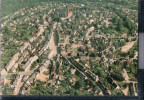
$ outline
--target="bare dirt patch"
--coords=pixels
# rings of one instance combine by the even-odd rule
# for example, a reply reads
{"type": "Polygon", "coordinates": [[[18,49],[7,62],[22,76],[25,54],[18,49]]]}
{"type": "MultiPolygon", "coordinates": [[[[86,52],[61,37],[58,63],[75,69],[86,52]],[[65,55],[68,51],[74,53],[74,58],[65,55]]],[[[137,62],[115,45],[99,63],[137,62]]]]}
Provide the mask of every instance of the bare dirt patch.
{"type": "MultiPolygon", "coordinates": [[[[49,55],[49,59],[50,59],[57,54],[57,47],[55,46],[54,39],[54,32],[52,32],[51,37],[49,44],[50,50],[51,51],[49,55]]],[[[53,30],[55,30],[57,23],[54,23],[53,30]]]]}
{"type": "Polygon", "coordinates": [[[37,73],[36,79],[41,81],[46,82],[46,81],[49,77],[48,76],[41,73],[39,73],[38,75],[37,73]]]}
{"type": "Polygon", "coordinates": [[[139,52],[136,52],[134,58],[135,59],[137,59],[138,53],[139,52]]]}
{"type": "Polygon", "coordinates": [[[131,49],[136,42],[137,41],[131,41],[133,42],[128,42],[126,45],[121,48],[121,52],[126,53],[131,49]]]}
{"type": "Polygon", "coordinates": [[[127,96],[128,95],[129,87],[127,85],[126,89],[122,90],[122,92],[125,93],[123,94],[127,96]]]}
{"type": "Polygon", "coordinates": [[[72,48],[75,49],[73,48],[83,47],[83,45],[81,44],[72,44],[72,48]]]}
{"type": "Polygon", "coordinates": [[[130,78],[129,77],[126,70],[124,69],[123,77],[125,78],[125,81],[129,81],[130,78]]]}

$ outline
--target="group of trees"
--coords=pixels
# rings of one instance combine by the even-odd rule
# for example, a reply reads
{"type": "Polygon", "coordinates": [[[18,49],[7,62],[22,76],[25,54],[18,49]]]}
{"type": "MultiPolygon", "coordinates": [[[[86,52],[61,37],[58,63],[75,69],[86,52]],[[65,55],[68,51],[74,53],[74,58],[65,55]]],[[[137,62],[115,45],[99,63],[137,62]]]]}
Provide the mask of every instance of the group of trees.
{"type": "Polygon", "coordinates": [[[53,21],[60,22],[61,20],[60,16],[57,14],[52,14],[51,16],[53,19],[53,21]]]}
{"type": "Polygon", "coordinates": [[[122,32],[124,31],[122,30],[125,30],[124,33],[125,32],[129,34],[129,35],[133,35],[133,34],[136,30],[136,25],[133,23],[132,22],[124,13],[122,10],[123,9],[117,9],[113,7],[112,6],[112,10],[121,18],[117,19],[119,18],[116,18],[116,15],[113,19],[113,23],[117,25],[117,29],[116,27],[117,31],[122,32]],[[126,31],[127,28],[128,32],[126,32],[126,31]]]}
{"type": "Polygon", "coordinates": [[[14,38],[18,40],[19,41],[24,41],[28,40],[29,36],[32,35],[32,32],[36,32],[38,27],[36,26],[38,25],[31,26],[30,28],[28,24],[18,24],[16,27],[16,31],[11,31],[12,29],[12,27],[8,26],[9,25],[4,26],[2,30],[3,36],[3,41],[9,41],[10,38],[14,38]],[[27,30],[28,28],[29,27],[29,30],[27,30]]]}
{"type": "Polygon", "coordinates": [[[5,44],[2,45],[2,48],[3,48],[2,51],[3,51],[2,55],[1,55],[1,66],[2,68],[5,68],[8,63],[12,57],[15,54],[19,47],[21,46],[12,42],[9,42],[8,45],[5,45],[5,44]],[[4,50],[3,50],[4,49],[4,50]]]}
{"type": "Polygon", "coordinates": [[[21,67],[23,66],[17,66],[19,67],[15,70],[18,72],[23,72],[25,70],[21,67]]]}
{"type": "Polygon", "coordinates": [[[104,39],[96,38],[91,38],[91,40],[90,40],[92,44],[92,47],[96,48],[94,49],[100,52],[105,49],[106,49],[107,46],[104,39]]]}
{"type": "Polygon", "coordinates": [[[136,32],[134,31],[137,31],[137,27],[136,27],[135,23],[134,23],[129,19],[131,18],[127,16],[129,15],[127,14],[121,9],[116,9],[116,7],[114,6],[105,6],[106,9],[111,9],[116,15],[113,16],[111,22],[113,23],[111,24],[106,28],[104,24],[102,29],[101,27],[101,30],[105,33],[115,33],[113,34],[118,33],[120,34],[121,33],[127,33],[128,35],[132,35],[136,32]]]}
{"type": "Polygon", "coordinates": [[[118,73],[111,73],[111,77],[116,80],[119,81],[124,81],[124,78],[120,72],[116,72],[118,73]]]}
{"type": "Polygon", "coordinates": [[[49,2],[49,0],[2,0],[1,15],[2,17],[7,16],[7,15],[15,12],[19,10],[20,9],[28,7],[32,7],[42,4],[44,2],[49,2]]]}
{"type": "MultiPolygon", "coordinates": [[[[61,67],[64,72],[63,73],[65,74],[62,74],[68,78],[63,79],[65,80],[54,79],[56,80],[56,84],[54,85],[58,85],[57,82],[58,80],[60,83],[60,84],[57,90],[55,87],[56,86],[51,85],[50,83],[44,82],[37,80],[34,86],[31,88],[30,93],[32,95],[79,95],[81,94],[80,87],[82,90],[82,88],[87,86],[84,86],[85,84],[84,80],[82,80],[75,75],[71,75],[71,73],[67,68],[67,66],[63,65],[63,67],[61,67]],[[76,82],[72,81],[74,82],[70,82],[70,81],[72,78],[76,78],[77,79],[76,82]],[[73,84],[74,83],[76,84],[73,84]]],[[[53,79],[54,78],[54,74],[50,75],[49,73],[50,76],[49,79],[53,79]]],[[[50,70],[50,73],[54,67],[55,66],[51,66],[49,70],[50,70]]],[[[57,65],[58,61],[56,64],[56,65],[58,68],[59,70],[59,67],[57,65]]]]}
{"type": "Polygon", "coordinates": [[[58,46],[59,40],[59,35],[58,31],[55,31],[54,36],[54,41],[56,46],[58,46]]]}
{"type": "Polygon", "coordinates": [[[51,87],[51,89],[47,84],[46,88],[45,86],[42,86],[46,83],[38,80],[37,79],[36,84],[35,86],[31,88],[30,93],[30,95],[53,95],[54,93],[54,91],[55,89],[51,87]]]}
{"type": "Polygon", "coordinates": [[[121,47],[125,45],[126,43],[126,41],[119,41],[117,42],[113,42],[114,47],[117,49],[119,47],[121,47]]]}

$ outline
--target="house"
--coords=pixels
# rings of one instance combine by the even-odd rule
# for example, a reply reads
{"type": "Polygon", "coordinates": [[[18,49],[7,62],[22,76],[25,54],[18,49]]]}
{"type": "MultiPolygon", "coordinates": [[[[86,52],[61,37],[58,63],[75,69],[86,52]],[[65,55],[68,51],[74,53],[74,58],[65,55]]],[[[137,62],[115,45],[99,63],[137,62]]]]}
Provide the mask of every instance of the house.
{"type": "Polygon", "coordinates": [[[26,83],[24,87],[27,88],[30,86],[30,83],[26,83]]]}
{"type": "Polygon", "coordinates": [[[15,79],[15,82],[14,80],[13,85],[17,85],[17,79],[15,79]]]}
{"type": "Polygon", "coordinates": [[[80,56],[80,60],[83,61],[85,61],[90,60],[85,56],[80,56]]]}
{"type": "Polygon", "coordinates": [[[88,22],[91,24],[95,21],[92,19],[88,22]]]}
{"type": "Polygon", "coordinates": [[[109,5],[116,5],[113,3],[109,3],[109,5]]]}
{"type": "Polygon", "coordinates": [[[39,71],[40,69],[40,73],[43,73],[46,69],[47,71],[47,67],[45,66],[41,66],[43,67],[40,67],[39,71]]]}
{"type": "Polygon", "coordinates": [[[19,52],[15,54],[6,67],[7,69],[8,72],[14,65],[18,59],[20,54],[19,52]]]}
{"type": "Polygon", "coordinates": [[[32,63],[38,59],[38,56],[34,56],[33,58],[32,56],[22,68],[24,68],[26,70],[30,69],[32,63]]]}
{"type": "Polygon", "coordinates": [[[23,81],[26,81],[27,80],[29,76],[24,76],[23,81]]]}
{"type": "Polygon", "coordinates": [[[57,81],[57,83],[59,86],[61,82],[59,81],[57,81]]]}
{"type": "Polygon", "coordinates": [[[51,85],[55,85],[56,83],[56,81],[51,81],[51,85]]]}
{"type": "Polygon", "coordinates": [[[65,42],[64,39],[60,39],[60,42],[61,44],[65,42]]]}
{"type": "Polygon", "coordinates": [[[76,70],[77,69],[71,69],[71,74],[75,74],[76,70]]]}
{"type": "Polygon", "coordinates": [[[34,82],[34,80],[35,79],[31,78],[26,82],[29,82],[29,84],[34,82]]]}
{"type": "Polygon", "coordinates": [[[127,34],[125,33],[120,36],[123,38],[127,38],[127,34]]]}
{"type": "Polygon", "coordinates": [[[31,78],[35,80],[36,77],[36,73],[32,75],[31,78]]]}
{"type": "Polygon", "coordinates": [[[4,68],[1,72],[1,76],[3,76],[7,74],[7,72],[4,68]]]}
{"type": "Polygon", "coordinates": [[[22,90],[22,94],[24,95],[29,91],[26,90],[22,90]]]}
{"type": "Polygon", "coordinates": [[[71,56],[75,57],[76,55],[77,57],[77,53],[73,51],[72,50],[71,56]]]}

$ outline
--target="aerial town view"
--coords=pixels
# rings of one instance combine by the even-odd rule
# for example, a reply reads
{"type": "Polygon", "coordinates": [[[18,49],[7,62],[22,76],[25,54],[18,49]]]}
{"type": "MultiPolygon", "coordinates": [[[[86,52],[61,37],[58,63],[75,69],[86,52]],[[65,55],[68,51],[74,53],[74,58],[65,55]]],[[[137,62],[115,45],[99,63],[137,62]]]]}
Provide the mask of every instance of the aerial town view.
{"type": "Polygon", "coordinates": [[[91,96],[104,96],[108,95],[129,96],[138,96],[138,90],[137,70],[138,64],[138,27],[138,0],[2,0],[1,25],[2,30],[0,36],[1,52],[0,50],[1,60],[1,78],[0,82],[1,86],[0,93],[2,95],[46,95],[53,96],[57,95],[64,96],[78,96],[82,95],[91,96]]]}

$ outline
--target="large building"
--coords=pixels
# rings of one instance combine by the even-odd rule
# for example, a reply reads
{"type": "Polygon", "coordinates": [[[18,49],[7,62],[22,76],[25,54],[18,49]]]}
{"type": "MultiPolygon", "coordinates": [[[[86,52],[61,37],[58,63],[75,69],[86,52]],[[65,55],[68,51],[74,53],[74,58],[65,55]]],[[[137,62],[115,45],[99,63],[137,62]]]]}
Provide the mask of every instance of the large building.
{"type": "Polygon", "coordinates": [[[69,8],[67,6],[63,9],[56,9],[55,12],[56,13],[61,17],[67,17],[69,13],[69,8]]]}

